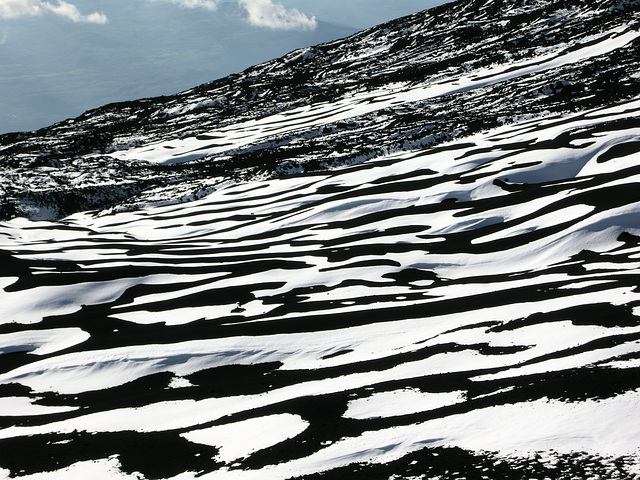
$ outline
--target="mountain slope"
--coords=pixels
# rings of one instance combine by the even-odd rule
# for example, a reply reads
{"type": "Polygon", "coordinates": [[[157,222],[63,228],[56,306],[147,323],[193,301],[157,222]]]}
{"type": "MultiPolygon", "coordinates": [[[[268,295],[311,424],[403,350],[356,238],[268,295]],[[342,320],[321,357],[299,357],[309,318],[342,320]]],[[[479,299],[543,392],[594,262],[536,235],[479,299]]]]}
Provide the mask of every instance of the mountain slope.
{"type": "MultiPolygon", "coordinates": [[[[294,169],[312,170],[362,160],[385,152],[448,140],[459,135],[475,133],[527,115],[590,108],[633,97],[638,89],[638,41],[632,41],[637,22],[635,2],[537,2],[521,6],[499,1],[451,4],[377,27],[349,38],[300,51],[178,95],[110,105],[38,132],[0,136],[2,218],[21,215],[52,220],[85,209],[105,208],[152,186],[162,189],[177,183],[192,195],[219,177],[247,178],[285,173],[294,169]],[[144,162],[113,162],[118,152],[140,144],[202,136],[206,147],[209,136],[218,137],[218,131],[242,122],[307,106],[356,100],[367,103],[396,89],[430,90],[412,100],[408,94],[398,105],[388,104],[375,108],[349,110],[343,121],[317,120],[318,129],[301,135],[290,129],[287,135],[261,135],[263,141],[248,148],[231,148],[190,157],[203,159],[195,164],[150,166],[144,162]],[[87,177],[79,186],[75,180],[79,173],[87,177]],[[124,192],[113,188],[114,183],[127,186],[124,192]],[[458,81],[466,82],[465,88],[455,88],[458,81]]],[[[164,198],[174,198],[171,187],[164,198]]]]}
{"type": "Polygon", "coordinates": [[[400,19],[338,42],[304,50],[176,96],[108,106],[38,132],[2,137],[6,195],[0,233],[2,261],[0,303],[0,467],[8,478],[447,478],[635,478],[640,472],[640,299],[639,295],[640,221],[640,105],[637,2],[461,2],[400,19]]]}

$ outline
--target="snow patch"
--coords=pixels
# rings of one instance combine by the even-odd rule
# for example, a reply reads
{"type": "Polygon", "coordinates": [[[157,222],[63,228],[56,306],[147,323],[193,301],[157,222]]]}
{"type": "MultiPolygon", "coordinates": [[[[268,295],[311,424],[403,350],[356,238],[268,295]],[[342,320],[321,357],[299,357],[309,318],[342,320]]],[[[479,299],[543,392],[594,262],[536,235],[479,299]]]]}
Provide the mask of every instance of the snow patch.
{"type": "Polygon", "coordinates": [[[343,416],[346,418],[361,419],[385,418],[416,413],[433,410],[458,403],[464,399],[464,392],[458,391],[435,393],[427,393],[412,389],[404,389],[387,392],[375,393],[370,397],[353,400],[349,402],[347,410],[343,416]]]}
{"type": "Polygon", "coordinates": [[[238,459],[245,458],[255,452],[272,446],[294,437],[305,431],[310,424],[297,415],[280,414],[246,420],[230,424],[212,427],[200,430],[194,430],[180,435],[193,443],[204,444],[221,448],[216,459],[228,463],[238,459]]]}

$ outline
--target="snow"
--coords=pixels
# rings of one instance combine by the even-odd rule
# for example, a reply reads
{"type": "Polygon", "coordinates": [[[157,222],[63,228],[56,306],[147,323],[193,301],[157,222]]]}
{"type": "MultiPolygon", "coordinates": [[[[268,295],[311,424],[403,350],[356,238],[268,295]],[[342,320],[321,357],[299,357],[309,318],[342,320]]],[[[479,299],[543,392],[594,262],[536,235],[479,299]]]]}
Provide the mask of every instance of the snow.
{"type": "MultiPolygon", "coordinates": [[[[45,317],[69,314],[79,311],[83,305],[91,305],[100,304],[117,300],[130,288],[135,285],[159,285],[169,283],[180,285],[180,283],[195,282],[205,279],[213,279],[216,275],[157,275],[141,278],[126,278],[102,282],[76,283],[71,290],[66,285],[54,286],[41,286],[33,289],[8,292],[0,290],[0,324],[5,323],[34,324],[38,323],[45,317]]],[[[68,258],[66,251],[60,253],[68,258]]],[[[77,257],[72,253],[71,258],[77,257]]],[[[87,251],[83,249],[85,256],[87,251]]],[[[109,252],[114,255],[114,251],[109,252]]]]}
{"type": "Polygon", "coordinates": [[[593,365],[599,363],[606,365],[606,361],[627,354],[637,352],[640,347],[640,341],[635,341],[607,349],[597,350],[575,354],[561,358],[543,361],[530,365],[512,368],[498,374],[493,374],[481,375],[474,377],[475,380],[482,381],[488,381],[507,378],[511,377],[522,376],[566,370],[573,368],[578,368],[585,365],[593,365]]]}
{"type": "MultiPolygon", "coordinates": [[[[580,451],[603,453],[614,455],[639,453],[636,433],[640,428],[640,418],[632,413],[640,398],[640,392],[636,390],[609,399],[570,403],[544,399],[522,404],[506,405],[473,410],[469,412],[401,427],[396,427],[365,433],[357,437],[344,438],[307,457],[255,470],[223,470],[198,477],[206,479],[284,479],[290,476],[324,471],[354,462],[369,462],[384,463],[426,446],[458,446],[476,451],[497,451],[508,456],[552,450],[559,454],[580,451]]],[[[189,440],[222,447],[219,454],[221,460],[229,462],[292,437],[304,431],[307,424],[296,415],[274,415],[195,431],[182,435],[189,440]]],[[[78,463],[57,472],[38,475],[37,479],[79,478],[79,473],[95,475],[99,478],[134,478],[117,471],[118,461],[113,457],[99,461],[78,463]]],[[[187,473],[177,478],[191,478],[187,473]]]]}
{"type": "Polygon", "coordinates": [[[45,355],[57,352],[81,343],[89,339],[90,335],[81,329],[76,327],[69,328],[61,328],[49,330],[37,330],[0,334],[0,354],[22,351],[37,355],[45,355]]]}
{"type": "MultiPolygon", "coordinates": [[[[120,463],[115,455],[104,459],[91,461],[77,462],[70,466],[56,471],[46,472],[42,472],[31,475],[22,475],[18,478],[26,480],[85,480],[88,478],[93,478],[103,480],[140,480],[141,476],[137,473],[127,474],[121,471],[120,467],[120,463]]],[[[0,470],[0,478],[10,479],[16,477],[10,477],[8,470],[0,470]]]]}
{"type": "Polygon", "coordinates": [[[586,43],[594,39],[600,40],[595,44],[565,52],[552,52],[538,58],[534,61],[512,62],[507,66],[501,65],[481,70],[467,76],[437,83],[398,89],[381,88],[376,91],[359,93],[334,102],[296,108],[287,112],[224,127],[220,130],[208,132],[206,136],[216,140],[199,141],[194,137],[152,144],[113,153],[114,158],[126,160],[144,160],[154,163],[169,164],[185,162],[262,142],[269,138],[290,134],[303,127],[307,129],[345,120],[384,109],[390,106],[419,101],[466,91],[510,80],[514,78],[559,67],[611,52],[631,42],[639,36],[640,32],[615,28],[592,38],[582,39],[586,43]]]}
{"type": "MultiPolygon", "coordinates": [[[[428,340],[420,342],[421,347],[452,342],[464,344],[477,338],[473,328],[437,335],[443,327],[452,329],[461,324],[454,317],[435,320],[392,323],[383,330],[369,326],[334,332],[281,336],[292,341],[290,347],[270,341],[261,349],[256,338],[234,339],[235,347],[221,345],[228,340],[189,342],[189,350],[183,345],[173,345],[115,349],[106,353],[95,352],[93,359],[84,353],[66,355],[67,359],[77,359],[77,363],[63,363],[59,360],[41,361],[0,377],[0,381],[7,382],[13,377],[37,390],[71,393],[117,385],[139,376],[169,370],[183,376],[206,366],[284,361],[287,368],[312,368],[322,365],[336,365],[391,353],[402,353],[401,344],[409,351],[416,348],[416,343],[423,335],[428,340]],[[341,336],[340,348],[350,348],[356,351],[323,361],[318,359],[336,350],[330,344],[341,336]],[[170,350],[181,353],[179,363],[173,363],[170,350]],[[213,353],[215,342],[220,350],[218,354],[213,353]],[[97,361],[99,353],[105,360],[97,361]],[[202,353],[196,354],[195,345],[202,353]],[[137,362],[134,353],[141,357],[137,362]],[[425,331],[427,325],[432,332],[425,331]]],[[[371,384],[417,377],[424,373],[434,374],[515,365],[501,374],[477,376],[477,381],[570,368],[608,359],[637,350],[640,342],[630,342],[614,347],[532,364],[527,367],[517,367],[519,363],[585,344],[600,337],[605,331],[611,335],[629,331],[625,329],[583,326],[573,328],[569,322],[555,322],[550,324],[534,325],[511,331],[484,333],[493,346],[531,345],[530,349],[510,355],[486,356],[468,350],[440,354],[421,360],[405,363],[385,370],[362,373],[292,385],[261,394],[196,401],[163,402],[133,409],[123,409],[92,414],[43,426],[6,428],[0,431],[0,438],[50,432],[138,430],[144,432],[195,426],[228,415],[308,395],[320,395],[363,387],[371,384]],[[532,346],[533,340],[541,343],[532,346]]],[[[406,400],[414,394],[405,392],[397,397],[398,409],[430,409],[454,401],[452,397],[426,395],[411,408],[406,400]]],[[[354,403],[355,412],[378,411],[377,415],[386,415],[389,410],[375,397],[354,403]]],[[[508,307],[500,307],[484,318],[496,319],[499,309],[508,314],[508,307]]],[[[476,327],[485,332],[487,327],[476,327]]],[[[473,320],[482,322],[482,317],[473,320]]]]}
{"type": "Polygon", "coordinates": [[[167,387],[169,389],[176,389],[193,387],[194,386],[188,379],[181,377],[176,377],[174,376],[169,383],[167,387]]]}
{"type": "Polygon", "coordinates": [[[232,311],[236,306],[235,302],[230,304],[218,306],[194,307],[190,307],[158,312],[151,312],[143,310],[139,310],[131,312],[115,313],[111,316],[114,318],[143,325],[148,325],[160,323],[170,326],[174,326],[181,325],[203,319],[217,318],[233,314],[232,311]]]}
{"type": "Polygon", "coordinates": [[[217,460],[228,463],[246,457],[252,453],[267,448],[294,437],[306,430],[309,424],[298,415],[282,414],[251,419],[189,432],[181,435],[191,442],[220,447],[217,460]]]}
{"type": "Polygon", "coordinates": [[[74,290],[70,290],[67,286],[45,286],[30,290],[23,290],[9,293],[0,291],[0,324],[12,323],[27,324],[34,324],[40,322],[43,318],[48,316],[69,314],[79,311],[83,305],[99,304],[115,300],[121,296],[125,290],[134,284],[134,280],[126,279],[107,282],[79,284],[74,286],[74,290]]]}
{"type": "Polygon", "coordinates": [[[32,402],[32,399],[24,397],[0,397],[0,410],[3,416],[15,417],[24,416],[34,416],[68,412],[74,411],[78,409],[77,407],[51,406],[40,405],[32,402]]]}
{"type": "Polygon", "coordinates": [[[362,419],[368,419],[381,417],[385,418],[422,412],[437,409],[458,403],[464,399],[464,392],[458,391],[435,393],[427,393],[412,389],[405,389],[388,392],[375,393],[370,397],[353,400],[349,402],[347,411],[343,414],[345,418],[362,419]]]}
{"type": "Polygon", "coordinates": [[[592,400],[574,404],[545,399],[513,405],[507,405],[478,409],[465,413],[411,425],[367,432],[357,437],[344,438],[307,457],[253,471],[231,471],[223,470],[202,476],[205,480],[219,479],[242,480],[266,478],[285,479],[292,475],[302,475],[325,471],[353,463],[385,463],[400,458],[408,453],[427,447],[454,446],[480,452],[499,452],[503,455],[520,455],[550,450],[560,454],[583,451],[615,455],[637,455],[639,451],[637,436],[640,426],[640,418],[632,412],[640,399],[640,391],[636,390],[610,399],[596,401],[592,400]],[[594,422],[594,417],[603,420],[594,422]]]}
{"type": "Polygon", "coordinates": [[[563,222],[570,222],[576,219],[587,215],[595,210],[594,206],[580,205],[573,205],[569,207],[538,216],[536,218],[520,223],[513,227],[504,229],[497,233],[474,239],[471,243],[481,243],[488,242],[525,234],[544,228],[551,227],[563,222]]]}

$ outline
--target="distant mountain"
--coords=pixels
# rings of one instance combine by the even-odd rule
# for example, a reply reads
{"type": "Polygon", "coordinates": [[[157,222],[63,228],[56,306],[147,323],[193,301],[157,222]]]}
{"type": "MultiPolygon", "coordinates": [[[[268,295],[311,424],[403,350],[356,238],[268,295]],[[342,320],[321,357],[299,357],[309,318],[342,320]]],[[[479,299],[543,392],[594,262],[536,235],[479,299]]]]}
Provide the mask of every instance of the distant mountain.
{"type": "Polygon", "coordinates": [[[640,473],[640,2],[628,0],[463,0],[386,23],[340,40],[304,49],[175,95],[111,104],[40,130],[1,136],[0,309],[0,474],[7,478],[238,479],[635,479],[640,473]]]}
{"type": "Polygon", "coordinates": [[[357,30],[320,22],[314,31],[275,30],[250,26],[244,13],[235,3],[222,3],[216,12],[203,13],[198,9],[173,8],[171,13],[150,3],[116,0],[100,4],[99,9],[108,13],[108,25],[75,24],[72,29],[64,22],[53,22],[45,18],[21,19],[20,23],[8,21],[0,28],[0,35],[5,34],[7,39],[0,47],[0,60],[6,67],[0,77],[0,133],[36,129],[77,115],[90,108],[115,101],[131,100],[145,96],[172,94],[201,83],[237,72],[267,59],[278,57],[295,49],[347,36],[357,30]]]}

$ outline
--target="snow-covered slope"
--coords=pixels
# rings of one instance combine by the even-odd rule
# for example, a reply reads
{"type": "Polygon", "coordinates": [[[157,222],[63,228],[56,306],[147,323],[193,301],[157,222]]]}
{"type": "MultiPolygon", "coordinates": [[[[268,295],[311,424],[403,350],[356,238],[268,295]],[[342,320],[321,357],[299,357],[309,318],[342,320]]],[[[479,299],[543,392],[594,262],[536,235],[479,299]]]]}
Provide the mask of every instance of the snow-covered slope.
{"type": "Polygon", "coordinates": [[[198,197],[211,191],[220,178],[242,180],[276,176],[298,171],[314,171],[359,162],[391,152],[421,148],[473,134],[527,117],[587,109],[634,98],[640,90],[637,3],[629,0],[482,1],[462,1],[393,21],[339,41],[302,50],[176,95],[109,105],[39,131],[0,136],[0,219],[23,215],[33,219],[58,219],[79,211],[110,207],[132,208],[145,203],[198,197]]]}
{"type": "Polygon", "coordinates": [[[638,62],[638,3],[521,1],[457,3],[393,22],[336,43],[293,53],[284,59],[174,97],[110,106],[44,131],[4,139],[7,198],[0,230],[0,472],[11,478],[284,479],[513,478],[635,478],[640,472],[640,98],[638,62]],[[224,105],[217,92],[251,81],[251,95],[224,105]],[[111,134],[98,146],[89,141],[100,125],[111,134]],[[306,79],[282,83],[294,63],[306,79]],[[90,203],[101,211],[80,211],[90,203]]]}

